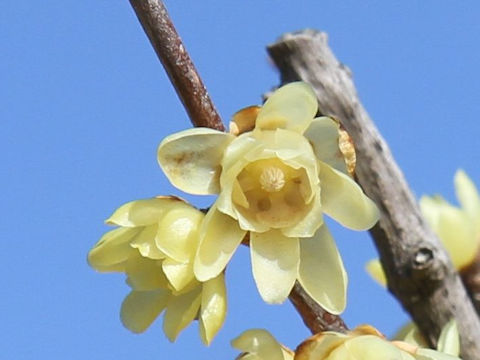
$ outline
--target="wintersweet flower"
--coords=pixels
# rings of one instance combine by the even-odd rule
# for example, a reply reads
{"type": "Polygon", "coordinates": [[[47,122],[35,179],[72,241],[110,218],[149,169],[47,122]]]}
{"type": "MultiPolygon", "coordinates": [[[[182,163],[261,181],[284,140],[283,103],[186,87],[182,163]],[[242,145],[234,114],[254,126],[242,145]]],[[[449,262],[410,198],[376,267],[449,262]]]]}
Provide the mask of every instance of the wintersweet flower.
{"type": "Polygon", "coordinates": [[[164,311],[163,329],[170,341],[174,341],[180,332],[195,319],[199,320],[201,338],[205,344],[209,344],[224,322],[226,311],[226,293],[223,273],[203,283],[195,279],[193,272],[193,260],[199,240],[198,233],[199,227],[205,215],[178,198],[170,197],[163,197],[150,199],[133,201],[123,205],[107,220],[108,224],[117,225],[117,228],[106,233],[88,254],[89,264],[100,272],[124,272],[127,276],[127,283],[132,289],[121,305],[121,319],[126,328],[136,333],[140,333],[146,330],[160,314],[164,311]]]}
{"type": "MultiPolygon", "coordinates": [[[[454,180],[455,189],[460,208],[449,203],[441,195],[429,196],[422,196],[420,200],[420,207],[423,215],[428,223],[439,238],[450,257],[455,268],[460,271],[470,265],[474,260],[480,249],[480,197],[478,191],[473,183],[463,170],[458,170],[455,175],[454,180]]],[[[367,270],[374,279],[385,286],[386,282],[384,273],[380,263],[376,258],[367,263],[367,270]]]]}
{"type": "Polygon", "coordinates": [[[311,337],[296,348],[294,360],[355,360],[359,359],[380,360],[459,360],[458,357],[434,350],[423,348],[401,341],[389,341],[377,330],[369,326],[361,326],[346,334],[334,332],[322,332],[311,337]]]}
{"type": "Polygon", "coordinates": [[[370,228],[378,219],[378,210],[348,174],[348,165],[339,145],[341,134],[338,123],[329,117],[314,118],[318,109],[316,97],[309,85],[298,81],[276,90],[261,108],[251,107],[236,114],[229,133],[203,128],[190,129],[168,136],[158,147],[158,161],[170,181],[181,190],[195,194],[219,194],[218,198],[207,214],[200,230],[200,243],[194,263],[195,276],[203,282],[220,274],[248,232],[253,274],[261,297],[268,303],[280,303],[285,300],[297,279],[313,299],[333,314],[342,312],[345,306],[345,296],[347,280],[342,261],[334,242],[323,222],[323,212],[347,227],[358,230],[370,228]]]}
{"type": "Polygon", "coordinates": [[[252,329],[244,332],[231,342],[232,346],[243,352],[237,358],[237,360],[294,360],[294,354],[295,353],[281,344],[267,331],[262,329],[252,329]]]}

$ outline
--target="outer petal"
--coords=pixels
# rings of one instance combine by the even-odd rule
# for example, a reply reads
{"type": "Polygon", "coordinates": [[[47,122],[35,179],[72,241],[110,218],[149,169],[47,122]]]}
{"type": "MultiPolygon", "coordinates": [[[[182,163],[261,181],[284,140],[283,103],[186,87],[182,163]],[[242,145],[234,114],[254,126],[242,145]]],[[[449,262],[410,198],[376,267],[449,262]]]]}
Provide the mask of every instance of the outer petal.
{"type": "Polygon", "coordinates": [[[420,200],[420,204],[422,212],[432,228],[439,237],[448,252],[453,263],[456,268],[460,269],[470,264],[474,259],[479,248],[480,242],[476,239],[473,224],[463,211],[449,204],[440,197],[436,197],[432,198],[423,196],[420,200]]]}
{"type": "Polygon", "coordinates": [[[209,345],[222,326],[226,317],[227,305],[225,281],[223,272],[220,275],[204,283],[203,284],[201,304],[201,308],[199,316],[200,336],[205,345],[209,345]]]}
{"type": "Polygon", "coordinates": [[[427,349],[421,348],[423,349],[418,349],[416,353],[415,354],[415,359],[418,360],[461,360],[460,358],[447,354],[442,353],[431,349],[427,349]]]}
{"type": "Polygon", "coordinates": [[[288,296],[294,284],[297,277],[300,257],[298,238],[290,238],[286,237],[279,231],[272,230],[264,233],[250,233],[250,244],[253,275],[260,294],[264,301],[271,304],[278,303],[282,303],[288,296]]]}
{"type": "Polygon", "coordinates": [[[267,331],[263,329],[252,329],[244,332],[239,336],[231,341],[231,346],[243,352],[258,356],[256,358],[263,360],[279,360],[284,359],[282,349],[282,345],[267,331]]]}
{"type": "Polygon", "coordinates": [[[350,337],[348,335],[332,332],[321,332],[311,337],[298,346],[295,353],[295,360],[329,359],[328,356],[334,349],[338,347],[350,337]]]}
{"type": "Polygon", "coordinates": [[[339,314],[345,309],[346,303],[347,275],[344,269],[343,263],[335,243],[325,224],[317,232],[314,237],[308,238],[300,239],[300,254],[299,281],[310,296],[323,307],[328,311],[334,314],[339,314]]]}
{"type": "Polygon", "coordinates": [[[186,262],[193,258],[198,244],[198,227],[204,216],[202,212],[192,207],[173,209],[161,219],[158,225],[158,231],[155,238],[155,242],[158,248],[169,257],[179,262],[186,262]]]}
{"type": "Polygon", "coordinates": [[[460,345],[458,329],[456,322],[453,318],[444,326],[439,337],[437,347],[438,351],[455,356],[458,356],[460,352],[460,345]]]}
{"type": "Polygon", "coordinates": [[[199,309],[201,301],[201,285],[200,285],[189,292],[178,296],[171,297],[164,317],[163,328],[168,339],[172,342],[174,342],[180,332],[190,324],[195,318],[199,309]]]}
{"type": "Polygon", "coordinates": [[[194,273],[198,280],[205,281],[215,277],[221,273],[246,234],[246,231],[241,229],[236,220],[218,210],[214,204],[208,212],[202,224],[200,231],[200,244],[194,262],[194,273]]]}
{"type": "Polygon", "coordinates": [[[330,117],[320,117],[313,120],[313,121],[305,132],[304,135],[310,142],[313,148],[314,153],[319,160],[348,175],[348,172],[344,156],[339,147],[339,124],[330,117]]]}
{"type": "Polygon", "coordinates": [[[142,230],[139,228],[132,229],[122,228],[118,228],[105,233],[102,237],[90,251],[88,255],[88,261],[89,265],[98,271],[106,272],[113,271],[124,271],[124,264],[133,250],[130,245],[131,240],[142,230]]]}
{"type": "Polygon", "coordinates": [[[125,299],[122,304],[121,311],[121,318],[123,325],[131,331],[136,333],[140,333],[146,330],[163,310],[167,304],[170,294],[169,290],[160,289],[153,291],[132,291],[125,299]]]}
{"type": "MultiPolygon", "coordinates": [[[[399,360],[408,359],[408,357],[402,356],[402,351],[396,347],[391,343],[373,335],[367,335],[355,337],[345,342],[343,346],[347,349],[352,359],[384,360],[388,359],[395,360],[399,360]]],[[[338,351],[334,351],[328,359],[335,360],[340,360],[349,359],[339,355],[338,357],[333,355],[338,351]]],[[[415,360],[411,356],[410,359],[415,360]]]]}
{"type": "Polygon", "coordinates": [[[472,181],[463,170],[458,170],[455,175],[454,181],[457,197],[462,207],[467,213],[475,225],[476,235],[480,234],[480,196],[478,191],[475,185],[472,181]]]}
{"type": "Polygon", "coordinates": [[[161,262],[157,260],[151,260],[140,255],[137,251],[133,251],[126,264],[127,283],[135,290],[142,291],[155,290],[161,288],[167,289],[168,284],[167,280],[162,271],[161,262]]]}
{"type": "Polygon", "coordinates": [[[162,266],[163,271],[171,284],[175,289],[176,291],[180,291],[190,284],[194,279],[193,268],[193,264],[190,262],[183,263],[168,258],[163,261],[162,266]]]}
{"type": "Polygon", "coordinates": [[[159,146],[157,155],[159,164],[166,175],[173,185],[185,192],[195,194],[214,194],[219,192],[219,177],[221,170],[220,163],[226,148],[234,138],[234,136],[220,131],[206,128],[195,128],[176,133],[165,138],[159,146]]]}
{"type": "Polygon", "coordinates": [[[379,213],[375,204],[366,196],[358,185],[348,176],[332,168],[324,163],[320,162],[320,180],[322,199],[322,203],[324,212],[339,222],[344,226],[356,230],[365,230],[370,228],[378,221],[379,213]]]}
{"type": "Polygon", "coordinates": [[[366,269],[370,276],[381,285],[385,287],[386,287],[387,283],[386,277],[379,259],[371,259],[366,265],[366,269]]]}
{"type": "Polygon", "coordinates": [[[317,99],[310,85],[302,82],[296,82],[283,86],[275,91],[265,103],[257,116],[256,125],[256,129],[273,129],[282,128],[295,131],[301,133],[307,128],[316,114],[318,109],[317,99]]]}
{"type": "Polygon", "coordinates": [[[128,202],[117,209],[105,223],[127,227],[133,227],[151,225],[157,223],[162,215],[163,216],[172,206],[189,206],[180,199],[176,197],[156,197],[158,198],[145,199],[128,202]]]}

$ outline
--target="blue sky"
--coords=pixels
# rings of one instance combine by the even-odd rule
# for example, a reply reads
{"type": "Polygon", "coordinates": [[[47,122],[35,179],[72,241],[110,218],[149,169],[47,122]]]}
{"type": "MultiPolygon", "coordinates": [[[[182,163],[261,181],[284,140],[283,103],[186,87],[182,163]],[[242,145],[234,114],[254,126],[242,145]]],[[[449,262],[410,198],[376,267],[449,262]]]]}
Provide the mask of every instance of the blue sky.
{"type": "MultiPolygon", "coordinates": [[[[144,335],[132,335],[119,323],[119,307],[128,290],[122,275],[97,274],[85,264],[88,250],[108,228],[102,223],[116,207],[127,201],[162,194],[179,194],[204,207],[213,199],[188,197],[171,187],[156,163],[156,148],[165,135],[190,127],[188,119],[128,2],[99,0],[22,2],[6,0],[0,14],[0,149],[2,156],[0,175],[2,199],[0,230],[4,255],[0,267],[4,275],[0,309],[3,329],[0,344],[2,359],[163,359],[168,358],[233,359],[236,353],[228,342],[247,328],[265,327],[291,348],[309,334],[290,305],[270,306],[263,304],[253,284],[246,248],[236,255],[228,272],[229,313],[224,328],[208,349],[200,345],[196,323],[182,333],[173,346],[164,338],[159,320],[144,335]]],[[[454,202],[453,175],[459,166],[480,184],[479,150],[480,76],[479,64],[480,4],[474,1],[287,1],[248,0],[231,2],[209,1],[165,1],[170,13],[224,121],[240,108],[260,102],[261,94],[278,84],[278,75],[269,63],[264,47],[285,32],[307,28],[324,29],[338,58],[352,69],[361,100],[389,143],[415,194],[441,193],[454,202]]],[[[348,308],[344,317],[349,326],[369,322],[390,335],[408,318],[392,298],[364,274],[363,265],[376,254],[368,234],[344,230],[332,224],[332,230],[342,252],[350,278],[348,308]]]]}

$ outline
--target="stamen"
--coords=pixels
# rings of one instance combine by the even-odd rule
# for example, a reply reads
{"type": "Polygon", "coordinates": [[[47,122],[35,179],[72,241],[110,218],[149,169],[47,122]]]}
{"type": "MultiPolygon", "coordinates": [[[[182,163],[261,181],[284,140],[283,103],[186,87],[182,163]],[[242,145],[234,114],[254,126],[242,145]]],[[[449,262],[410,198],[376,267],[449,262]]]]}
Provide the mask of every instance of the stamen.
{"type": "Polygon", "coordinates": [[[285,176],[283,172],[279,167],[269,166],[264,169],[261,174],[259,180],[262,189],[268,192],[278,192],[284,187],[285,183],[285,176]]]}

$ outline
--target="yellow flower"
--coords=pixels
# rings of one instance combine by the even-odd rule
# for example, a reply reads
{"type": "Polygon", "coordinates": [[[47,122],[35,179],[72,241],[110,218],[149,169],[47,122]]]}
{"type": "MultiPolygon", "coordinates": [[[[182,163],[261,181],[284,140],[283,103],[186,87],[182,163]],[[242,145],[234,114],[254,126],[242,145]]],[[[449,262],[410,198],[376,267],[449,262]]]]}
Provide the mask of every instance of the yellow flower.
{"type": "Polygon", "coordinates": [[[459,358],[439,351],[423,348],[401,341],[389,341],[377,330],[369,326],[361,326],[346,334],[331,332],[323,332],[315,335],[303,342],[295,351],[295,360],[355,360],[359,359],[380,360],[459,360],[459,358]]]}
{"type": "Polygon", "coordinates": [[[297,81],[278,89],[261,108],[248,108],[235,115],[231,134],[203,128],[190,129],[167,137],[158,147],[158,162],[172,183],[183,191],[195,194],[220,194],[208,213],[200,231],[201,242],[194,263],[194,273],[199,280],[205,281],[221,273],[244,237],[249,231],[253,275],[262,298],[269,303],[280,303],[285,301],[297,278],[311,297],[332,313],[341,313],[345,307],[346,275],[335,244],[323,222],[323,212],[350,228],[360,230],[370,228],[378,219],[377,209],[348,174],[346,161],[339,147],[339,124],[329,117],[314,118],[317,112],[317,100],[310,86],[297,81]]]}
{"type": "MultiPolygon", "coordinates": [[[[420,207],[423,215],[444,246],[451,259],[453,264],[457,270],[461,270],[470,265],[474,260],[480,248],[480,196],[474,184],[463,170],[458,170],[455,175],[454,179],[455,191],[461,207],[457,207],[449,203],[439,195],[431,196],[422,196],[420,200],[420,207]]],[[[386,285],[385,275],[379,261],[375,259],[367,262],[367,270],[373,278],[381,284],[386,285]]]]}
{"type": "Polygon", "coordinates": [[[244,332],[231,342],[232,346],[243,352],[236,360],[294,360],[294,353],[289,349],[277,342],[277,341],[268,331],[261,329],[252,329],[244,332]]]}
{"type": "Polygon", "coordinates": [[[144,332],[164,310],[163,330],[170,341],[174,341],[180,332],[198,316],[202,341],[209,344],[224,322],[226,311],[226,292],[223,273],[203,283],[195,279],[193,272],[193,260],[199,240],[198,229],[204,218],[204,214],[177,198],[171,197],[163,197],[129,202],[118,208],[106,223],[120,226],[106,233],[88,254],[89,264],[100,272],[125,272],[127,276],[127,284],[133,289],[122,303],[121,318],[124,326],[136,333],[144,332]]]}

